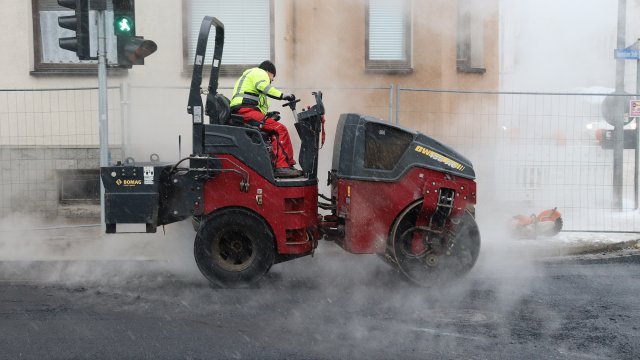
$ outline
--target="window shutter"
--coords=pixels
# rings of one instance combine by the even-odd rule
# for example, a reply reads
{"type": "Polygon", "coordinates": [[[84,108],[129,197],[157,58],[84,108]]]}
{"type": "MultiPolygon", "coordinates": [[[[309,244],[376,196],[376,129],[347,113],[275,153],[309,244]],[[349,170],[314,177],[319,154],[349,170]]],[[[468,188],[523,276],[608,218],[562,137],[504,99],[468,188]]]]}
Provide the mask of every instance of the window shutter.
{"type": "Polygon", "coordinates": [[[406,25],[405,13],[406,1],[370,0],[369,5],[369,60],[406,60],[406,25]]]}
{"type": "MultiPolygon", "coordinates": [[[[235,65],[258,64],[271,56],[270,0],[244,0],[240,2],[226,1],[192,0],[190,6],[188,44],[188,61],[193,62],[197,40],[203,16],[212,16],[218,18],[225,26],[225,41],[222,64],[235,65]]],[[[212,28],[207,49],[206,63],[211,63],[213,50],[215,42],[215,28],[212,28]]]]}

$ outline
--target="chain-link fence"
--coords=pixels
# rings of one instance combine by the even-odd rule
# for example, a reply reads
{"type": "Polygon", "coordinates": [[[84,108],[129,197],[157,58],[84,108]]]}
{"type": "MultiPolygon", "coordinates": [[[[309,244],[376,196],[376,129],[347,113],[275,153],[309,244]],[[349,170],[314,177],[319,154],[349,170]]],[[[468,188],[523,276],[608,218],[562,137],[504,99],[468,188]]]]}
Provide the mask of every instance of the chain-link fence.
{"type": "MultiPolygon", "coordinates": [[[[157,154],[162,161],[176,161],[178,157],[190,154],[192,150],[191,137],[191,116],[186,113],[189,87],[156,87],[132,85],[125,90],[130,117],[125,126],[126,140],[126,154],[138,161],[148,161],[151,154],[157,154]]],[[[395,92],[394,87],[324,88],[278,87],[282,91],[294,93],[301,101],[298,105],[298,110],[316,103],[312,92],[322,90],[326,113],[326,142],[320,156],[326,156],[320,164],[319,174],[324,177],[330,166],[335,126],[341,113],[348,112],[357,112],[374,116],[387,121],[393,116],[393,99],[395,92]]],[[[293,118],[290,108],[282,108],[282,101],[272,100],[270,110],[281,112],[282,121],[289,129],[294,135],[293,118]]],[[[220,93],[231,99],[232,88],[225,86],[218,88],[220,93]]],[[[294,147],[299,148],[299,140],[297,136],[292,136],[294,147]]]]}
{"type": "MultiPolygon", "coordinates": [[[[472,160],[478,176],[479,206],[494,205],[512,212],[527,214],[556,206],[562,212],[566,230],[595,231],[640,231],[640,213],[635,209],[634,150],[624,149],[622,207],[614,201],[613,170],[613,151],[607,148],[606,130],[613,129],[602,117],[602,104],[606,94],[511,93],[418,89],[389,86],[374,88],[339,88],[325,89],[293,88],[283,89],[302,97],[302,104],[313,104],[312,90],[322,90],[327,111],[327,143],[321,152],[320,177],[329,169],[335,123],[342,112],[357,112],[370,115],[417,130],[444,142],[472,160]]],[[[56,212],[61,203],[95,201],[97,172],[99,165],[98,89],[93,88],[70,89],[0,90],[0,217],[17,210],[56,212]]],[[[157,153],[163,161],[171,162],[191,152],[191,121],[186,111],[188,87],[161,87],[123,86],[109,89],[109,134],[112,162],[131,156],[140,161],[146,161],[151,153],[157,153]]],[[[291,125],[292,117],[281,107],[285,124],[291,125]]],[[[220,92],[230,97],[231,88],[221,88],[220,92]]],[[[626,128],[634,127],[636,122],[631,122],[626,128]]],[[[276,101],[272,110],[280,107],[276,101]]]]}
{"type": "MultiPolygon", "coordinates": [[[[59,88],[55,89],[0,89],[0,217],[19,211],[37,211],[47,215],[59,214],[62,205],[96,202],[99,197],[99,158],[98,88],[59,88]]],[[[191,118],[186,112],[189,87],[173,87],[123,86],[108,89],[109,135],[111,163],[130,157],[138,161],[148,161],[151,154],[158,154],[162,162],[171,162],[191,152],[191,118]]],[[[368,113],[387,120],[392,115],[393,91],[392,86],[375,88],[345,88],[323,89],[329,117],[336,120],[339,114],[336,109],[349,109],[354,112],[368,113]]],[[[313,105],[311,92],[319,89],[283,88],[302,97],[304,104],[313,105]]],[[[284,122],[291,123],[293,117],[274,102],[272,110],[282,110],[284,122]]],[[[334,129],[328,125],[326,152],[330,152],[334,129]]],[[[221,88],[220,92],[230,97],[232,88],[221,88]]],[[[322,164],[329,169],[330,160],[322,164]]]]}
{"type": "MultiPolygon", "coordinates": [[[[54,89],[0,89],[0,217],[17,211],[41,212],[47,215],[56,215],[59,204],[95,202],[99,187],[95,175],[99,167],[98,88],[58,88],[54,89]]],[[[114,155],[118,155],[123,138],[120,93],[120,88],[109,88],[109,136],[114,155]]]]}
{"type": "MultiPolygon", "coordinates": [[[[621,206],[615,201],[613,175],[613,150],[608,147],[607,131],[614,128],[603,119],[602,105],[607,93],[538,93],[449,91],[422,89],[399,88],[396,120],[402,125],[416,129],[453,147],[474,162],[478,178],[479,194],[479,206],[502,209],[507,213],[530,215],[555,206],[562,213],[566,230],[585,231],[610,231],[633,232],[640,231],[640,213],[636,209],[634,177],[634,149],[624,150],[622,200],[621,206]]],[[[635,122],[630,122],[626,136],[635,136],[635,122]]]]}

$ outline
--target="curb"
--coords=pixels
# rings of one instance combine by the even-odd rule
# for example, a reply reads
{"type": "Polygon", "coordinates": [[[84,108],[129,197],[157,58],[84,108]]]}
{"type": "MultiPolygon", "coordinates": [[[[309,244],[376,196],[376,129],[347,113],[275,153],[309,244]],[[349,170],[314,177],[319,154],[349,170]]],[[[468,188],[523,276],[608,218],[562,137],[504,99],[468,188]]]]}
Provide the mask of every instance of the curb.
{"type": "Polygon", "coordinates": [[[594,244],[575,247],[568,249],[564,254],[556,256],[550,256],[540,261],[551,264],[556,263],[562,263],[571,262],[581,264],[600,264],[623,263],[629,264],[632,263],[640,263],[640,240],[631,240],[622,242],[607,244],[594,244]]]}
{"type": "Polygon", "coordinates": [[[632,240],[628,241],[614,243],[604,244],[588,244],[571,246],[566,248],[566,253],[561,255],[584,255],[604,253],[609,253],[623,250],[628,249],[640,249],[640,240],[632,240]]]}

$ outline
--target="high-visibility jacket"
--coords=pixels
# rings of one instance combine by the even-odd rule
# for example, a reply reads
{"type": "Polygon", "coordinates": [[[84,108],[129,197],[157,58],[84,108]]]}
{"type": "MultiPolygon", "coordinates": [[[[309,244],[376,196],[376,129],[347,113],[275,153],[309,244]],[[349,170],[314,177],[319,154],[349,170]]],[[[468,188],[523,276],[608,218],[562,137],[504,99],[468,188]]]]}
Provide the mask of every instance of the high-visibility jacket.
{"type": "Polygon", "coordinates": [[[268,73],[264,70],[257,67],[245,71],[235,84],[232,97],[230,103],[231,108],[243,106],[258,108],[265,115],[268,111],[270,103],[268,98],[281,99],[283,95],[281,91],[271,85],[268,73]]]}

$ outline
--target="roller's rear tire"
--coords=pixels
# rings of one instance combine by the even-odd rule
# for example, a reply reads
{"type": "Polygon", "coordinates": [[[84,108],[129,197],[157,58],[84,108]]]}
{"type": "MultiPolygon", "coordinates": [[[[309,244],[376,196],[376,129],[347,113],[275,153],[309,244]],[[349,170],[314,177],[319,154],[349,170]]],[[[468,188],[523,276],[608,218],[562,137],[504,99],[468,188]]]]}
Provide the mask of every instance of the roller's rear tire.
{"type": "Polygon", "coordinates": [[[270,228],[260,216],[247,210],[234,208],[222,211],[201,219],[201,223],[197,233],[194,245],[194,254],[197,266],[201,272],[215,287],[244,287],[255,283],[266,274],[275,261],[275,240],[270,228]]]}

